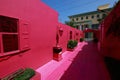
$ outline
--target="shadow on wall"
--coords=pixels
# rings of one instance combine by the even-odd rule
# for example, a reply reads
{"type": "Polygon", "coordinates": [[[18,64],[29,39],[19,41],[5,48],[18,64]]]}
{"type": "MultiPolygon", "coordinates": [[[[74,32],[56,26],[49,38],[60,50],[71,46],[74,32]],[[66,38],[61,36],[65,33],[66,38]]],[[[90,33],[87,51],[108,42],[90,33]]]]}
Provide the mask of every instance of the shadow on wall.
{"type": "Polygon", "coordinates": [[[104,60],[105,62],[111,77],[111,80],[120,80],[120,60],[117,60],[109,57],[105,57],[104,60]]]}

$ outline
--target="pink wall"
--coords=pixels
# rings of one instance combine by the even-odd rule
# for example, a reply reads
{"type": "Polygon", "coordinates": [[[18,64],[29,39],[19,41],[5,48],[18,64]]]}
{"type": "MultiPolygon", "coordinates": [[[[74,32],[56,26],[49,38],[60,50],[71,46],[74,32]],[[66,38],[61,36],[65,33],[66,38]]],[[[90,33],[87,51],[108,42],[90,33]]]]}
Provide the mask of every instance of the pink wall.
{"type": "MultiPolygon", "coordinates": [[[[66,25],[62,24],[58,22],[58,13],[40,1],[38,0],[11,0],[13,1],[7,0],[0,0],[0,15],[11,17],[19,19],[19,23],[20,39],[20,50],[24,50],[26,45],[28,49],[29,47],[30,49],[30,50],[19,54],[7,56],[5,57],[0,57],[0,77],[2,77],[20,68],[25,67],[30,67],[34,69],[36,69],[41,66],[48,62],[48,61],[52,60],[53,56],[53,52],[52,49],[54,45],[55,47],[56,42],[56,38],[57,26],[60,25],[63,29],[63,34],[60,38],[60,42],[59,44],[63,49],[63,53],[66,49],[67,42],[69,39],[69,31],[72,30],[73,32],[74,39],[76,37],[74,32],[80,32],[78,33],[81,34],[83,33],[79,31],[66,25]],[[28,32],[27,37],[29,39],[25,40],[23,39],[24,35],[22,34],[27,31],[28,32]]],[[[79,34],[78,38],[80,37],[80,35],[79,34]]]]}
{"type": "Polygon", "coordinates": [[[120,25],[116,26],[115,23],[113,26],[112,24],[116,22],[114,21],[120,21],[120,19],[118,20],[116,19],[120,17],[120,9],[119,11],[120,7],[120,2],[112,11],[105,19],[101,25],[101,30],[100,28],[101,34],[100,33],[101,40],[100,38],[101,42],[100,40],[100,46],[102,54],[105,56],[114,57],[112,58],[119,59],[120,61],[120,36],[116,36],[113,34],[117,32],[117,31],[120,32],[120,27],[119,29],[120,25]],[[110,32],[109,35],[106,35],[109,28],[110,31],[110,32]],[[117,29],[115,30],[115,27],[117,27],[117,29]],[[114,28],[114,29],[112,29],[110,30],[110,28],[114,28]]]}
{"type": "Polygon", "coordinates": [[[67,48],[67,43],[69,39],[70,41],[70,31],[72,31],[72,39],[74,40],[78,40],[79,42],[80,37],[83,37],[83,35],[82,31],[78,30],[74,28],[72,28],[69,26],[61,23],[59,24],[63,29],[63,34],[60,38],[60,43],[59,44],[63,49],[64,52],[67,48]],[[75,34],[78,33],[78,35],[75,34]],[[81,34],[81,35],[80,36],[80,34],[81,34]]]}

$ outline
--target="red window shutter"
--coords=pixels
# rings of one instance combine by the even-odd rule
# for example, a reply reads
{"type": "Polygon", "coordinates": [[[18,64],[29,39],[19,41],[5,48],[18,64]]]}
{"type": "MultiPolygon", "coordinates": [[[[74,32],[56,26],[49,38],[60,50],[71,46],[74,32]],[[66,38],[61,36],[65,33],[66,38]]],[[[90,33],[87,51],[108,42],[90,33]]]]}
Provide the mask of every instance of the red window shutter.
{"type": "Polygon", "coordinates": [[[30,27],[28,22],[24,21],[19,21],[20,27],[19,25],[20,38],[20,50],[23,51],[29,49],[30,49],[29,38],[30,38],[29,35],[30,32],[29,31],[30,27]]]}

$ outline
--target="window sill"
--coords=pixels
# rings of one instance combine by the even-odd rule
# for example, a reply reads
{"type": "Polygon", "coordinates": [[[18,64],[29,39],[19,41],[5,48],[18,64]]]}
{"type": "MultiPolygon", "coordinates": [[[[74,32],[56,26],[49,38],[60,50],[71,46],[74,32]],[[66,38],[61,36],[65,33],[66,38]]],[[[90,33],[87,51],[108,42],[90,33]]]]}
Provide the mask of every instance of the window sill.
{"type": "Polygon", "coordinates": [[[6,56],[18,53],[21,51],[19,50],[15,50],[17,51],[13,51],[0,54],[0,57],[6,56]]]}
{"type": "Polygon", "coordinates": [[[16,55],[16,54],[24,52],[30,50],[30,47],[29,49],[23,50],[24,51],[19,50],[8,52],[0,54],[0,58],[3,57],[7,56],[16,55]]]}

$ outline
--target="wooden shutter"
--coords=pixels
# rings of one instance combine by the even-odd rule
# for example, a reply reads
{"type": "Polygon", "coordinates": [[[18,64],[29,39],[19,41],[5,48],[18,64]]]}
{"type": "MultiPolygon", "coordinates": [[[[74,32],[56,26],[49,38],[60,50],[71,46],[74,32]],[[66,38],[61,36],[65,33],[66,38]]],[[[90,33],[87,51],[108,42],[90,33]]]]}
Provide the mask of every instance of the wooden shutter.
{"type": "Polygon", "coordinates": [[[29,38],[31,37],[29,35],[30,31],[29,33],[30,26],[28,22],[26,21],[21,20],[19,21],[20,27],[19,25],[20,38],[20,50],[24,51],[25,50],[30,49],[29,38]]]}

